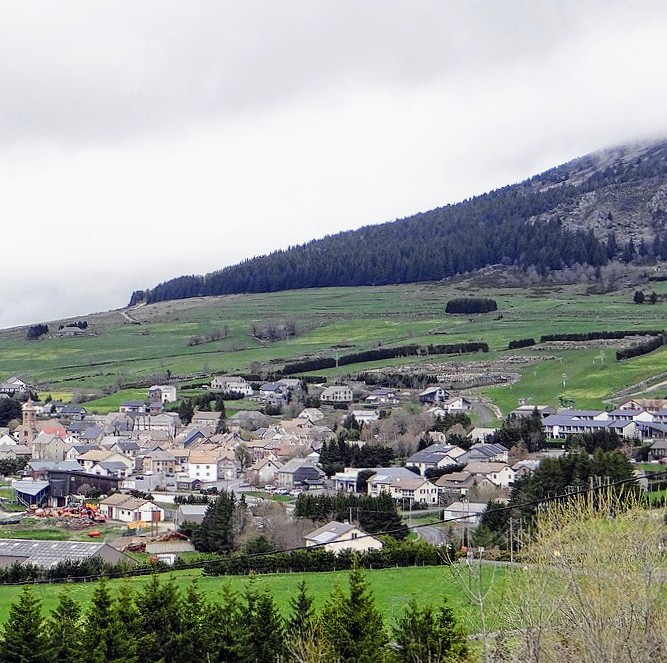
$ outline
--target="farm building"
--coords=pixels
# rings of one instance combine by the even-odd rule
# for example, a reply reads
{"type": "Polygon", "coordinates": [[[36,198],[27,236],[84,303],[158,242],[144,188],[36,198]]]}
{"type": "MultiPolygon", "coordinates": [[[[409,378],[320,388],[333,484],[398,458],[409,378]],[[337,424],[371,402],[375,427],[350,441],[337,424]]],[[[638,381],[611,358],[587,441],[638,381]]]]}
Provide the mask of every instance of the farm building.
{"type": "Polygon", "coordinates": [[[79,561],[95,557],[100,558],[111,564],[116,564],[120,562],[131,564],[135,563],[133,559],[109,545],[101,542],[34,540],[0,539],[0,568],[6,568],[16,563],[23,564],[31,564],[41,568],[51,568],[62,562],[69,561],[79,561]]]}

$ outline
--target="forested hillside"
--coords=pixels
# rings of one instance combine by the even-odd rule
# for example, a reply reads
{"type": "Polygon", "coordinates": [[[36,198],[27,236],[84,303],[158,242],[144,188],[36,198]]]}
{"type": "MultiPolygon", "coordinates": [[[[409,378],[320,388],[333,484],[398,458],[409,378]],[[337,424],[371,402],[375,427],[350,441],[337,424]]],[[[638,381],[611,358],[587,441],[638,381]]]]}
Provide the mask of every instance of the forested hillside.
{"type": "Polygon", "coordinates": [[[631,146],[584,157],[526,181],[463,202],[422,213],[401,220],[345,232],[240,263],[206,275],[178,276],[151,289],[134,291],[130,305],[206,295],[279,291],[292,289],[332,286],[380,285],[438,280],[496,264],[534,267],[540,275],[578,263],[599,266],[614,258],[629,262],[646,258],[667,259],[667,142],[641,147],[631,146]]]}

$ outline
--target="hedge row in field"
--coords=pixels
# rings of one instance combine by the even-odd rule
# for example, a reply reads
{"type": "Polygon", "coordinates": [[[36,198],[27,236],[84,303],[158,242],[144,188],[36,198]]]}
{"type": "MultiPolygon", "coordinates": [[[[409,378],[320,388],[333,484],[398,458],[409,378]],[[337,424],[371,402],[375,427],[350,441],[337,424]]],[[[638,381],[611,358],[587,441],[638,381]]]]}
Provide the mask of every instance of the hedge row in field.
{"type": "Polygon", "coordinates": [[[633,330],[629,331],[601,331],[578,333],[570,333],[542,335],[540,338],[540,343],[555,341],[586,341],[610,339],[621,339],[626,337],[639,336],[658,336],[663,334],[665,330],[633,330]]]}
{"type": "Polygon", "coordinates": [[[665,334],[661,334],[645,342],[628,348],[616,351],[616,360],[619,361],[647,354],[661,347],[665,342],[665,334]]]}
{"type": "Polygon", "coordinates": [[[513,340],[509,342],[508,346],[508,350],[512,350],[532,346],[536,343],[534,338],[524,338],[526,339],[513,340]]]}
{"type": "Polygon", "coordinates": [[[446,305],[445,312],[449,314],[470,314],[485,313],[497,310],[497,301],[487,298],[471,298],[457,298],[449,300],[446,305]]]}
{"type": "Polygon", "coordinates": [[[333,358],[322,358],[295,362],[286,364],[282,373],[286,375],[341,366],[410,356],[448,354],[457,354],[477,352],[489,352],[488,343],[482,342],[464,342],[466,343],[430,345],[426,346],[416,345],[410,345],[387,348],[379,348],[341,356],[337,361],[333,358]]]}

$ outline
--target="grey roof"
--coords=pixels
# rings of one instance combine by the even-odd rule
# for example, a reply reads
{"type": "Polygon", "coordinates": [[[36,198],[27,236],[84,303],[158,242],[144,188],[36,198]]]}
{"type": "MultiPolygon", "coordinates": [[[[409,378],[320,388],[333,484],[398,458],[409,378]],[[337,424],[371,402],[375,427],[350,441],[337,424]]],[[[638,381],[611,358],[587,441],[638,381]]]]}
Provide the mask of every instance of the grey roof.
{"type": "Polygon", "coordinates": [[[336,539],[354,529],[359,529],[354,526],[347,523],[342,523],[335,521],[333,521],[321,527],[306,535],[305,539],[314,541],[319,544],[326,544],[336,539]]]}
{"type": "Polygon", "coordinates": [[[81,471],[82,469],[81,465],[76,460],[70,461],[59,461],[37,460],[32,460],[27,464],[35,471],[53,470],[56,471],[81,471]]]}
{"type": "Polygon", "coordinates": [[[127,470],[127,465],[120,461],[101,461],[97,464],[104,469],[109,470],[107,471],[127,470]]]}
{"type": "Polygon", "coordinates": [[[98,553],[109,545],[102,542],[60,541],[0,539],[0,557],[16,557],[23,558],[21,562],[33,564],[42,568],[48,568],[66,560],[81,560],[86,559],[98,553]]]}
{"type": "Polygon", "coordinates": [[[46,481],[14,480],[11,487],[18,492],[29,495],[35,496],[51,485],[49,481],[46,481]]]}
{"type": "Polygon", "coordinates": [[[121,407],[131,407],[135,408],[140,407],[145,407],[146,405],[145,401],[142,401],[134,400],[132,401],[127,401],[121,404],[121,407]]]}
{"type": "Polygon", "coordinates": [[[102,428],[95,426],[90,426],[83,430],[80,435],[79,438],[83,440],[88,439],[97,439],[103,432],[102,428]]]}
{"type": "Polygon", "coordinates": [[[178,511],[183,515],[205,515],[207,510],[209,506],[208,504],[183,504],[179,506],[178,511]]]}
{"type": "Polygon", "coordinates": [[[446,444],[433,444],[417,452],[408,458],[407,463],[436,463],[446,456],[455,448],[455,446],[446,444]]]}

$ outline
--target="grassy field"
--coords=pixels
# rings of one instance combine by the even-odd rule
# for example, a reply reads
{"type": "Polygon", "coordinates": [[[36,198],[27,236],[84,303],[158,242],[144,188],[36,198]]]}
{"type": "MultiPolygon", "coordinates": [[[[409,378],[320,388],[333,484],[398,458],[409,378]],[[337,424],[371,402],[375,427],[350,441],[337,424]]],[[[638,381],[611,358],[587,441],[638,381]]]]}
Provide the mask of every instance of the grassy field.
{"type": "MultiPolygon", "coordinates": [[[[89,408],[102,413],[116,409],[121,401],[145,396],[145,390],[131,387],[135,383],[209,376],[219,372],[234,373],[281,368],[286,361],[319,355],[331,357],[374,347],[419,343],[452,343],[481,340],[488,342],[491,353],[465,357],[471,361],[505,356],[508,341],[549,333],[628,329],[652,329],[665,327],[665,304],[639,306],[632,303],[632,289],[601,295],[588,295],[581,285],[531,289],[480,287],[473,282],[463,281],[455,283],[324,289],[194,299],[143,306],[131,313],[141,324],[128,324],[118,311],[84,316],[94,336],[78,338],[46,338],[31,342],[24,341],[24,330],[0,331],[0,362],[4,376],[18,374],[39,386],[39,392],[57,394],[59,398],[84,393],[101,397],[103,389],[121,388],[116,394],[93,401],[89,408]],[[486,315],[444,315],[445,303],[452,297],[477,295],[497,299],[499,310],[486,315]],[[251,334],[251,327],[288,321],[296,323],[297,336],[274,342],[260,341],[251,334]],[[204,337],[218,329],[226,329],[225,339],[192,345],[193,336],[204,337]]],[[[613,348],[608,348],[602,361],[598,349],[539,353],[523,350],[522,354],[557,356],[537,366],[521,369],[523,378],[517,386],[486,389],[485,393],[505,411],[515,406],[519,397],[532,397],[534,402],[557,404],[559,394],[574,399],[577,407],[599,407],[608,394],[667,370],[667,349],[621,363],[615,362],[613,348]]],[[[334,381],[337,376],[372,367],[457,359],[461,357],[407,358],[320,371],[334,381]]],[[[242,402],[234,402],[233,410],[243,406],[242,402]]],[[[60,321],[48,323],[53,330],[60,321]]]]}
{"type": "MultiPolygon", "coordinates": [[[[411,568],[372,570],[366,572],[371,590],[386,621],[390,621],[400,614],[409,600],[414,597],[421,603],[438,604],[444,596],[469,629],[473,631],[478,628],[478,611],[467,598],[468,584],[475,588],[478,576],[469,578],[464,570],[460,576],[450,567],[431,567],[411,568]]],[[[259,587],[268,587],[282,613],[288,615],[290,608],[290,599],[297,593],[297,586],[303,579],[314,598],[316,607],[321,608],[336,583],[347,590],[347,572],[329,572],[325,573],[298,573],[255,576],[253,581],[259,587]]],[[[211,601],[216,601],[220,597],[222,588],[226,586],[234,591],[243,592],[250,581],[247,577],[238,576],[224,577],[203,577],[199,570],[175,571],[161,578],[172,577],[179,588],[183,589],[196,579],[199,587],[211,601]]],[[[489,605],[497,607],[502,604],[505,571],[503,567],[483,567],[483,587],[491,586],[489,605]]],[[[36,585],[35,588],[45,611],[51,611],[56,605],[64,585],[36,585]]],[[[10,606],[17,596],[17,586],[0,586],[0,623],[7,618],[10,606]]],[[[67,589],[74,600],[85,603],[90,597],[97,583],[67,584],[67,589]]],[[[126,592],[135,589],[147,582],[147,577],[110,581],[111,590],[126,592]]]]}

